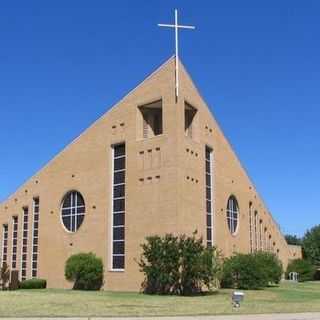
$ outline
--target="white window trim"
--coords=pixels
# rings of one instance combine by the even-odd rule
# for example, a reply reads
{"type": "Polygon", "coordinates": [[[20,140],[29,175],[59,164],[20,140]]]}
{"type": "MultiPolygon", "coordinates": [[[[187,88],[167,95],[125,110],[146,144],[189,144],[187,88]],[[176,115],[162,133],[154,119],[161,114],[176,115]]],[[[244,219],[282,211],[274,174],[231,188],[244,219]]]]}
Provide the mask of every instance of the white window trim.
{"type": "MultiPolygon", "coordinates": [[[[125,211],[114,211],[113,208],[113,201],[121,198],[125,199],[125,197],[115,198],[113,197],[114,193],[113,191],[115,186],[124,185],[126,189],[126,175],[125,178],[125,182],[123,183],[118,183],[114,184],[114,179],[115,173],[122,172],[126,172],[127,168],[123,169],[114,170],[114,160],[117,159],[122,158],[124,157],[126,162],[127,155],[127,151],[125,148],[125,155],[115,157],[114,154],[114,148],[119,145],[124,144],[126,149],[126,144],[125,142],[121,142],[119,143],[113,144],[111,147],[111,190],[110,195],[111,193],[110,206],[111,217],[110,222],[111,220],[110,227],[110,242],[109,240],[110,245],[109,248],[110,252],[109,257],[110,255],[109,271],[112,272],[124,272],[126,268],[113,268],[113,257],[116,256],[124,256],[125,258],[125,254],[113,254],[113,241],[114,243],[113,235],[114,221],[113,217],[114,213],[125,213],[126,209],[125,211]]],[[[114,240],[117,242],[123,241],[125,244],[125,239],[121,240],[114,240]]],[[[117,226],[115,227],[119,227],[121,226],[117,226]]],[[[125,226],[123,226],[124,228],[125,230],[125,226]]]]}
{"type": "Polygon", "coordinates": [[[3,224],[2,227],[2,244],[1,261],[1,268],[3,264],[4,250],[4,248],[6,248],[7,253],[5,254],[7,255],[6,262],[9,268],[8,261],[8,241],[9,225],[7,224],[3,224]],[[5,247],[4,243],[5,240],[7,240],[7,244],[5,247]],[[6,227],[6,232],[5,230],[6,227]]]}
{"type": "Polygon", "coordinates": [[[15,239],[14,235],[15,229],[15,225],[17,225],[19,224],[19,220],[18,216],[12,216],[12,235],[11,239],[12,243],[11,250],[11,258],[10,269],[13,270],[17,270],[17,260],[18,242],[18,227],[17,230],[17,235],[15,239]],[[15,260],[13,260],[14,252],[14,248],[16,248],[16,251],[15,256],[16,256],[15,260]],[[13,263],[14,261],[16,265],[14,269],[13,267],[13,263]],[[16,245],[13,244],[13,243],[16,238],[16,245]],[[17,219],[17,222],[15,222],[15,219],[17,219]]]}
{"type": "Polygon", "coordinates": [[[227,220],[228,228],[231,234],[231,235],[236,236],[238,232],[239,228],[240,220],[240,211],[238,202],[235,196],[233,195],[232,195],[228,198],[227,207],[227,220]],[[236,200],[237,210],[238,211],[234,211],[233,208],[234,200],[236,200]],[[231,210],[229,208],[229,201],[232,201],[231,210]],[[237,228],[234,228],[235,222],[236,221],[237,222],[236,227],[237,228]],[[229,220],[230,222],[230,228],[229,225],[229,220]],[[235,219],[235,215],[236,213],[236,217],[235,219]]]}
{"type": "Polygon", "coordinates": [[[207,243],[211,243],[211,246],[214,246],[215,242],[213,229],[214,227],[214,204],[215,202],[213,196],[214,196],[213,189],[213,148],[212,148],[207,145],[206,144],[205,151],[205,187],[206,185],[205,193],[205,195],[207,191],[206,176],[207,175],[206,166],[207,161],[206,154],[207,150],[209,150],[209,154],[210,156],[209,160],[210,168],[210,182],[211,198],[210,202],[211,206],[211,211],[209,214],[207,211],[207,202],[208,200],[206,196],[206,201],[205,206],[206,216],[206,236],[208,227],[207,222],[207,216],[210,215],[211,217],[211,227],[210,225],[211,231],[211,242],[210,240],[209,242],[207,238],[207,243]]]}
{"type": "MultiPolygon", "coordinates": [[[[32,220],[32,230],[31,235],[32,239],[31,254],[30,261],[31,259],[30,272],[30,276],[31,278],[35,278],[33,275],[33,271],[35,270],[38,277],[38,273],[39,249],[39,229],[40,211],[40,202],[39,202],[38,207],[38,211],[39,212],[35,213],[35,197],[33,200],[32,220]],[[38,232],[38,233],[37,237],[34,237],[34,232],[35,214],[38,214],[38,228],[36,229],[38,232]],[[37,238],[38,240],[37,248],[38,246],[37,255],[37,261],[33,260],[33,257],[35,253],[34,250],[34,239],[37,238]],[[33,268],[33,262],[37,262],[37,269],[33,268]]],[[[38,200],[39,201],[39,197],[38,200]]]]}
{"type": "Polygon", "coordinates": [[[20,269],[21,271],[19,275],[20,280],[22,280],[22,270],[25,270],[26,274],[25,279],[27,279],[27,263],[28,258],[24,261],[23,258],[24,252],[23,254],[23,249],[24,245],[23,242],[25,238],[27,241],[27,246],[26,244],[27,249],[26,256],[28,253],[28,245],[29,227],[29,215],[30,215],[28,207],[25,207],[21,210],[23,210],[21,225],[21,248],[20,253],[21,251],[20,260],[20,269]],[[25,231],[24,227],[25,221],[24,222],[25,214],[25,210],[27,210],[28,221],[27,222],[27,228],[25,231]],[[27,236],[28,237],[24,238],[24,232],[27,231],[27,236]],[[23,268],[23,262],[25,262],[26,262],[26,268],[23,268]]]}

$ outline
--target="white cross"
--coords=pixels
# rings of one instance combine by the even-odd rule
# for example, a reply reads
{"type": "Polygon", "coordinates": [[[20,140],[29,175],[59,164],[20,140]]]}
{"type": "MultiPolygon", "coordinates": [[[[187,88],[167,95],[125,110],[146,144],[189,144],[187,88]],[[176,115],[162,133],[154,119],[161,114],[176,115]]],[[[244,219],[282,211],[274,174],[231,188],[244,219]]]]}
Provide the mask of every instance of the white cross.
{"type": "Polygon", "coordinates": [[[176,72],[175,79],[176,95],[176,99],[178,99],[179,91],[179,73],[178,65],[179,67],[178,44],[178,30],[179,28],[184,29],[195,29],[195,27],[194,26],[180,25],[178,23],[178,12],[176,8],[175,10],[175,23],[174,25],[168,24],[158,24],[159,27],[167,27],[174,28],[175,30],[175,74],[176,72]]]}

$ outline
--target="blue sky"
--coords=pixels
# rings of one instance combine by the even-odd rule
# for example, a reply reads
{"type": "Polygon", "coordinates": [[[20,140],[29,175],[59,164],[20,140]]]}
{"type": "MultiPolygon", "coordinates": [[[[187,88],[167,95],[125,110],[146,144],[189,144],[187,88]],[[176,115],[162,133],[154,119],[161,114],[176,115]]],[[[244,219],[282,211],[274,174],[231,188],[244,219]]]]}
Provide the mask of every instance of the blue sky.
{"type": "Polygon", "coordinates": [[[173,32],[157,28],[157,23],[173,22],[173,8],[179,8],[181,23],[197,25],[196,31],[181,32],[181,58],[224,131],[275,218],[280,223],[283,232],[302,235],[307,228],[319,223],[320,175],[320,128],[319,124],[320,112],[320,40],[320,2],[290,0],[248,1],[98,1],[0,1],[0,146],[0,200],[3,200],[125,94],[173,53],[173,32]]]}

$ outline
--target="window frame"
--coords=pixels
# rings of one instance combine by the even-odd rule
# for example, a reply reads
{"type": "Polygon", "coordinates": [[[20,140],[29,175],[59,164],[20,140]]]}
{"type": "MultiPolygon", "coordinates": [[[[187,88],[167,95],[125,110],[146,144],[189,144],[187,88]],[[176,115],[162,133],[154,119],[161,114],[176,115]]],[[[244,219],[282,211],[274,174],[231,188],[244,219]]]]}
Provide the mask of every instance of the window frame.
{"type": "Polygon", "coordinates": [[[9,247],[8,243],[9,239],[9,225],[8,223],[4,223],[2,226],[2,242],[1,259],[1,267],[2,267],[4,262],[6,263],[9,268],[8,259],[8,251],[9,247]],[[6,257],[5,261],[3,260],[4,256],[6,256],[6,257]],[[6,253],[4,253],[5,250],[3,249],[6,249],[6,253]],[[4,245],[4,244],[6,240],[6,245],[4,245]]]}
{"type": "Polygon", "coordinates": [[[31,261],[30,268],[30,275],[31,279],[36,277],[38,276],[38,272],[39,242],[39,232],[40,210],[40,199],[39,197],[35,197],[33,198],[32,211],[32,227],[31,231],[32,241],[31,252],[30,263],[31,261]],[[36,236],[34,231],[37,231],[36,236]],[[36,246],[37,250],[34,250],[36,246]],[[37,218],[34,217],[37,215],[37,218]],[[36,267],[33,266],[36,264],[36,267]],[[37,211],[36,213],[36,209],[37,207],[37,211]],[[35,246],[35,242],[37,242],[36,244],[35,246]],[[36,260],[35,258],[36,255],[36,260]]]}
{"type": "Polygon", "coordinates": [[[213,194],[214,196],[213,190],[214,186],[213,185],[214,180],[213,179],[214,166],[213,163],[214,159],[213,154],[213,148],[207,145],[205,147],[205,198],[206,228],[206,244],[209,248],[209,244],[212,248],[213,247],[214,241],[214,234],[213,230],[214,226],[214,201],[213,194]],[[212,199],[208,199],[207,195],[207,191],[208,187],[210,190],[210,198],[212,199]],[[210,187],[207,183],[207,175],[211,176],[210,177],[210,187]],[[209,241],[208,236],[209,228],[211,231],[211,238],[209,241]],[[207,163],[208,161],[209,165],[210,172],[207,172],[207,163]],[[210,204],[210,212],[208,212],[208,201],[210,204]],[[210,225],[209,227],[208,221],[208,217],[210,217],[210,225]],[[207,159],[207,151],[209,154],[209,159],[207,159]]]}
{"type": "Polygon", "coordinates": [[[13,270],[17,270],[18,252],[18,241],[19,223],[19,219],[18,215],[14,215],[16,216],[12,216],[12,231],[11,244],[12,242],[11,249],[11,265],[10,269],[13,270]]]}
{"type": "Polygon", "coordinates": [[[85,216],[86,216],[86,203],[82,194],[82,193],[77,190],[73,189],[64,194],[64,195],[61,201],[60,210],[60,221],[64,229],[67,233],[73,234],[77,233],[83,224],[85,216]],[[70,202],[70,206],[64,208],[63,206],[65,201],[70,194],[71,197],[70,202]],[[63,220],[63,218],[70,218],[70,230],[67,228],[63,220]],[[78,205],[77,202],[78,198],[77,197],[79,194],[83,200],[84,205],[78,205]],[[77,228],[78,216],[83,216],[83,220],[77,228]],[[70,210],[70,214],[64,215],[63,214],[63,210],[70,210]],[[72,222],[74,216],[75,220],[75,225],[74,232],[72,226],[73,226],[72,222]],[[84,212],[78,213],[78,208],[84,208],[84,212]],[[74,203],[76,205],[73,205],[72,200],[73,200],[72,196],[75,194],[76,196],[74,203]],[[73,210],[75,210],[75,213],[73,213],[73,210]]]}
{"type": "Polygon", "coordinates": [[[126,227],[125,229],[126,221],[126,189],[127,185],[126,181],[127,175],[127,145],[125,141],[123,141],[111,145],[111,186],[110,211],[111,215],[110,224],[110,240],[109,253],[110,260],[109,267],[109,271],[114,272],[125,272],[125,260],[126,252],[125,248],[126,240],[126,227]],[[124,268],[113,268],[114,257],[123,257],[124,261],[124,268]],[[114,225],[114,214],[124,214],[124,225],[114,225]],[[124,249],[123,254],[114,254],[114,243],[123,243],[124,249]],[[124,210],[114,211],[114,201],[118,200],[124,200],[124,210]],[[114,161],[120,158],[124,158],[124,169],[114,169],[114,161]],[[114,197],[114,188],[123,185],[124,187],[124,194],[120,197],[114,197]],[[114,240],[114,228],[119,228],[123,229],[123,238],[114,240]],[[124,172],[123,182],[119,182],[115,183],[115,174],[120,172],[124,172]],[[115,148],[124,145],[124,154],[115,156],[115,148]]]}
{"type": "Polygon", "coordinates": [[[229,231],[232,236],[236,236],[238,234],[240,223],[240,210],[238,201],[235,195],[233,194],[231,195],[230,195],[227,201],[226,218],[227,226],[229,231]],[[229,204],[230,200],[235,200],[235,202],[237,210],[236,212],[232,210],[229,209],[229,204]],[[230,226],[234,227],[234,222],[236,219],[236,227],[235,229],[230,227],[230,226]],[[235,220],[234,215],[236,213],[237,213],[237,217],[235,220]],[[229,220],[232,222],[229,227],[229,220]],[[229,215],[230,213],[230,217],[229,215]]]}
{"type": "Polygon", "coordinates": [[[21,245],[20,268],[21,271],[19,275],[20,276],[20,280],[22,281],[27,279],[27,271],[28,263],[27,265],[28,259],[28,246],[29,226],[29,219],[30,215],[29,208],[30,207],[26,206],[22,208],[23,214],[22,213],[21,230],[21,245]],[[23,270],[25,273],[25,275],[23,275],[23,270]],[[25,268],[24,266],[25,263],[25,268]]]}

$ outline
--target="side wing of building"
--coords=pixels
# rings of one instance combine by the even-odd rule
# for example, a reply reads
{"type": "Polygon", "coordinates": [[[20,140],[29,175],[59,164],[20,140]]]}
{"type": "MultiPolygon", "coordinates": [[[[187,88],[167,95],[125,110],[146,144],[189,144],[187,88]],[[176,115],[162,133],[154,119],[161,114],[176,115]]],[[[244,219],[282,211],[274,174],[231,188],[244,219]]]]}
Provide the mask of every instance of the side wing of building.
{"type": "Polygon", "coordinates": [[[225,136],[200,94],[183,65],[180,64],[181,93],[180,100],[180,109],[184,116],[183,128],[185,134],[181,136],[180,147],[181,162],[180,175],[180,182],[182,186],[182,190],[180,194],[179,211],[183,213],[181,224],[185,221],[192,221],[193,223],[186,223],[182,230],[190,232],[197,229],[203,237],[217,246],[226,257],[235,252],[253,252],[257,250],[264,250],[276,253],[286,266],[291,253],[278,225],[275,221],[225,136]],[[188,113],[191,107],[193,113],[192,120],[188,122],[188,113]],[[198,220],[199,210],[202,214],[202,220],[198,220]]]}

